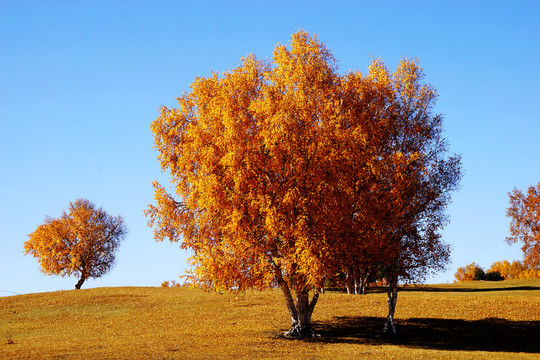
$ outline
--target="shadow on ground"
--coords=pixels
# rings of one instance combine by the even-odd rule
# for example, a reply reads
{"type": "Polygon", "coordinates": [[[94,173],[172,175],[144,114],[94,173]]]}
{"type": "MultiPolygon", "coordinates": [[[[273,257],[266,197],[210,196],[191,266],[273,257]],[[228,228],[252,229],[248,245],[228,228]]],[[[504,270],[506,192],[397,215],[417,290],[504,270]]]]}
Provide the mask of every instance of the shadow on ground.
{"type": "MultiPolygon", "coordinates": [[[[495,288],[481,287],[476,288],[474,287],[437,287],[432,285],[428,286],[424,286],[420,285],[416,286],[414,285],[405,286],[399,287],[399,292],[446,292],[444,293],[455,292],[459,293],[462,292],[490,292],[505,291],[503,292],[512,291],[539,291],[540,287],[536,286],[527,286],[505,287],[493,287],[495,288]]],[[[368,291],[370,293],[385,293],[388,291],[388,287],[377,286],[379,287],[370,287],[368,291]]],[[[345,293],[345,290],[334,290],[337,292],[341,292],[345,293]]]]}
{"type": "MultiPolygon", "coordinates": [[[[484,287],[437,287],[432,285],[428,286],[418,285],[411,285],[407,286],[399,286],[399,292],[440,292],[449,293],[454,292],[458,293],[465,292],[495,292],[502,291],[506,292],[510,291],[540,291],[540,287],[536,286],[527,286],[505,287],[496,287],[492,288],[484,287]]],[[[376,286],[368,288],[368,293],[388,293],[388,287],[384,286],[376,286]]],[[[334,289],[324,289],[330,292],[346,293],[346,289],[334,289]]]]}
{"type": "Polygon", "coordinates": [[[385,319],[374,317],[338,317],[327,323],[318,322],[314,324],[314,329],[322,335],[317,341],[331,343],[348,343],[381,345],[390,344],[411,347],[446,350],[540,353],[540,321],[511,321],[495,318],[473,321],[454,319],[417,318],[396,321],[398,333],[396,338],[385,337],[382,333],[382,329],[385,319]]]}
{"type": "MultiPolygon", "coordinates": [[[[400,287],[398,291],[411,292],[482,292],[505,291],[529,291],[540,290],[540,287],[532,286],[506,287],[486,288],[449,287],[437,287],[431,286],[427,287],[421,286],[416,287],[414,286],[409,286],[407,287],[400,287]]],[[[384,289],[379,292],[385,292],[388,290],[384,289]]]]}

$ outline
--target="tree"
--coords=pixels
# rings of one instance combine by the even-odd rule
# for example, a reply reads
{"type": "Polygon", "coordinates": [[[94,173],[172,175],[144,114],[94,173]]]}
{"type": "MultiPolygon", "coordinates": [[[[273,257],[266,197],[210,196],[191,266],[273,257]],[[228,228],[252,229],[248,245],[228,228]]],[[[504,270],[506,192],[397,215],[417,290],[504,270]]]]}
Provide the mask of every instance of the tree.
{"type": "Polygon", "coordinates": [[[477,264],[473,262],[472,263],[464,267],[460,267],[458,268],[456,273],[455,274],[455,278],[457,282],[473,281],[478,273],[482,272],[483,274],[483,269],[477,264]]]}
{"type": "Polygon", "coordinates": [[[61,217],[57,219],[47,216],[43,224],[39,226],[33,233],[29,234],[29,239],[24,243],[25,255],[29,254],[37,258],[43,273],[50,275],[70,276],[75,275],[80,279],[74,288],[79,289],[87,278],[98,278],[111,270],[115,260],[115,252],[127,233],[123,218],[119,215],[115,217],[109,215],[100,208],[96,208],[93,203],[85,199],[78,199],[69,204],[69,213],[63,212],[61,217]]]}
{"type": "Polygon", "coordinates": [[[510,231],[510,236],[506,237],[506,241],[510,244],[521,242],[523,243],[522,250],[524,254],[524,263],[532,267],[540,265],[540,182],[535,186],[529,187],[526,195],[521,191],[516,188],[509,194],[510,202],[510,206],[507,210],[506,216],[511,218],[510,231]]]}
{"type": "Polygon", "coordinates": [[[440,117],[426,122],[435,96],[426,87],[418,86],[420,79],[391,80],[381,61],[375,60],[367,77],[356,71],[339,76],[333,55],[318,39],[301,31],[293,34],[290,47],[277,45],[271,62],[260,61],[254,56],[245,57],[238,67],[225,73],[197,79],[191,86],[191,91],[178,98],[179,108],[164,108],[151,126],[162,169],[171,175],[175,195],[168,193],[161,184],[154,182],[156,205],[150,205],[146,212],[157,240],[170,240],[193,252],[191,281],[216,289],[240,290],[276,286],[282,290],[291,319],[290,336],[312,336],[311,317],[324,282],[370,258],[387,262],[399,258],[400,274],[411,274],[412,268],[432,264],[430,258],[446,258],[431,235],[440,223],[438,215],[426,216],[433,209],[440,209],[434,202],[445,204],[445,191],[452,190],[452,185],[436,172],[455,174],[449,163],[440,157],[441,151],[424,152],[430,146],[404,147],[416,137],[426,136],[425,144],[437,144],[439,150],[446,150],[439,142],[440,117]],[[396,200],[410,190],[402,179],[415,179],[419,190],[406,199],[423,204],[408,212],[407,221],[396,221],[400,216],[405,217],[403,208],[396,216],[396,200]],[[415,248],[404,243],[400,257],[391,251],[406,237],[417,240],[415,248]],[[420,256],[424,251],[439,251],[438,255],[420,256]],[[410,102],[410,113],[405,113],[405,101],[410,102]],[[398,142],[406,151],[392,148],[398,142]],[[434,179],[440,184],[426,185],[434,179]],[[395,94],[410,93],[408,98],[395,94]],[[411,136],[399,133],[408,130],[411,136]]]}
{"type": "Polygon", "coordinates": [[[510,263],[506,260],[495,262],[491,265],[491,266],[488,271],[491,272],[498,272],[504,279],[508,279],[511,278],[511,273],[510,271],[511,267],[510,263]]]}
{"type": "MultiPolygon", "coordinates": [[[[425,76],[418,60],[405,58],[400,63],[394,73],[390,73],[381,61],[375,61],[370,68],[367,79],[377,95],[371,97],[370,101],[379,113],[370,115],[371,125],[376,127],[374,140],[368,142],[369,150],[363,149],[363,153],[372,153],[376,156],[369,162],[369,171],[347,171],[350,180],[344,184],[354,184],[352,189],[346,189],[340,193],[345,194],[341,202],[349,204],[350,217],[344,214],[342,218],[351,220],[346,226],[348,236],[359,240],[352,244],[348,242],[343,250],[349,254],[350,267],[357,265],[362,269],[381,267],[389,285],[388,299],[389,311],[384,331],[396,334],[393,318],[396,306],[398,281],[413,282],[423,281],[429,273],[443,269],[449,261],[450,248],[442,241],[439,230],[447,223],[445,210],[450,201],[450,193],[457,189],[461,176],[461,158],[456,155],[448,156],[448,145],[442,134],[442,115],[431,113],[438,95],[432,86],[422,82],[425,76]]],[[[355,108],[365,109],[366,105],[355,108]]],[[[368,129],[366,137],[371,135],[368,129]]]]}
{"type": "Polygon", "coordinates": [[[280,44],[274,51],[273,65],[248,55],[239,67],[219,76],[215,74],[209,78],[198,78],[191,86],[191,92],[178,99],[179,109],[161,108],[161,114],[152,125],[162,169],[170,172],[178,199],[167,193],[160,184],[154,183],[157,206],[151,205],[147,212],[157,240],[181,241],[181,247],[192,250],[192,281],[218,289],[245,289],[278,286],[283,292],[291,319],[290,336],[312,336],[311,316],[325,278],[326,263],[330,261],[329,244],[319,231],[319,223],[332,211],[325,195],[331,179],[331,135],[337,131],[340,106],[337,90],[341,82],[335,72],[332,55],[323,45],[303,32],[294,34],[290,50],[280,44]]]}

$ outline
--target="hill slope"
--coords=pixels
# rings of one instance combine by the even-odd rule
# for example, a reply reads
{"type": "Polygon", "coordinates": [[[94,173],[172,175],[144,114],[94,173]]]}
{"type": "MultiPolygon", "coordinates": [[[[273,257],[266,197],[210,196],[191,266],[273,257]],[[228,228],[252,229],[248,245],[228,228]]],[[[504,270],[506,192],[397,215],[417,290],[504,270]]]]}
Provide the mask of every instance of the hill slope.
{"type": "Polygon", "coordinates": [[[0,298],[0,359],[132,359],[247,358],[393,358],[397,359],[410,358],[540,358],[540,280],[492,282],[478,282],[465,284],[405,288],[399,295],[396,317],[400,336],[394,340],[380,337],[386,311],[386,294],[372,293],[362,297],[330,292],[322,295],[314,313],[315,327],[323,337],[313,341],[295,341],[282,338],[280,334],[288,328],[289,320],[281,293],[277,291],[253,292],[242,294],[220,294],[180,288],[100,288],[24,295],[0,298]]]}

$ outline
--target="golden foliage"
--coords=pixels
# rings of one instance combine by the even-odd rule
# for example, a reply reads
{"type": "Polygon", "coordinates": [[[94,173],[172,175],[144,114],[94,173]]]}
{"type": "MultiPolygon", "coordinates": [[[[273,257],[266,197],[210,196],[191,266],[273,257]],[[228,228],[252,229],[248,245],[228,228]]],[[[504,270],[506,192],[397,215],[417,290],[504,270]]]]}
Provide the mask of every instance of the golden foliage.
{"type": "MultiPolygon", "coordinates": [[[[536,267],[525,264],[519,261],[508,262],[506,259],[502,261],[494,262],[486,272],[486,274],[490,272],[498,272],[505,280],[530,279],[536,279],[540,278],[540,267],[536,267]]],[[[467,266],[458,268],[455,274],[455,282],[473,281],[478,271],[483,271],[483,269],[477,264],[473,262],[467,266]]]]}
{"type": "Polygon", "coordinates": [[[531,279],[540,278],[540,267],[538,266],[534,267],[529,265],[524,264],[520,261],[514,261],[510,264],[507,260],[503,260],[492,264],[489,271],[497,271],[506,279],[531,279]]]}
{"type": "Polygon", "coordinates": [[[74,275],[80,278],[78,289],[87,278],[98,278],[110,270],[114,263],[115,253],[121,241],[125,236],[127,232],[122,216],[112,217],[100,208],[96,208],[93,203],[85,199],[78,199],[69,205],[69,214],[64,211],[61,217],[57,219],[50,217],[46,217],[44,224],[40,225],[34,232],[28,235],[29,239],[24,243],[25,255],[29,254],[37,258],[43,273],[50,275],[70,276],[74,275]]]}
{"type": "Polygon", "coordinates": [[[475,276],[477,272],[481,270],[483,271],[481,267],[477,264],[473,262],[472,263],[464,267],[459,267],[456,272],[455,275],[455,282],[460,282],[471,281],[475,280],[475,276]]]}
{"type": "Polygon", "coordinates": [[[522,250],[524,254],[524,264],[532,266],[540,266],[540,182],[535,186],[530,186],[527,191],[526,195],[521,191],[515,188],[512,192],[508,194],[510,199],[510,206],[507,210],[507,217],[511,217],[510,232],[510,236],[505,239],[510,244],[521,242],[523,243],[522,250]]]}
{"type": "Polygon", "coordinates": [[[170,280],[172,281],[166,281],[162,282],[161,287],[168,287],[166,288],[173,287],[171,288],[178,287],[182,287],[183,285],[179,283],[174,280],[170,280]]]}
{"type": "Polygon", "coordinates": [[[171,174],[176,196],[170,195],[159,183],[154,183],[156,205],[150,205],[146,214],[158,240],[180,241],[182,248],[192,250],[193,278],[217,288],[262,288],[283,280],[296,289],[320,287],[325,279],[341,271],[344,263],[360,257],[393,262],[403,277],[422,277],[426,268],[438,268],[448,260],[448,248],[440,240],[437,231],[445,221],[442,211],[459,179],[460,157],[445,158],[446,143],[441,137],[442,116],[430,114],[437,94],[431,86],[422,83],[424,75],[416,59],[403,59],[394,73],[389,72],[381,60],[374,60],[366,77],[357,71],[339,76],[334,56],[318,39],[301,31],[293,34],[290,47],[276,45],[272,62],[262,61],[251,55],[243,59],[239,67],[207,78],[197,78],[190,91],[178,99],[179,108],[161,108],[160,115],[151,125],[162,169],[171,174]]]}

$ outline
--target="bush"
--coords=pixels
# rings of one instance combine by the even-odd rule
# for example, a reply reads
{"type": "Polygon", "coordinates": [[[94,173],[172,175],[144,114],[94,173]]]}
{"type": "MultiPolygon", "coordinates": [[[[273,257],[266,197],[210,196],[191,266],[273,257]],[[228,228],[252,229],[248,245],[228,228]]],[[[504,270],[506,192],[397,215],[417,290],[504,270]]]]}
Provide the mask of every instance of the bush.
{"type": "Polygon", "coordinates": [[[477,281],[478,280],[486,280],[486,275],[483,269],[481,268],[477,268],[475,271],[473,280],[477,281]]]}
{"type": "Polygon", "coordinates": [[[499,271],[487,271],[485,275],[485,279],[488,281],[499,281],[504,280],[504,278],[500,273],[499,271]]]}

